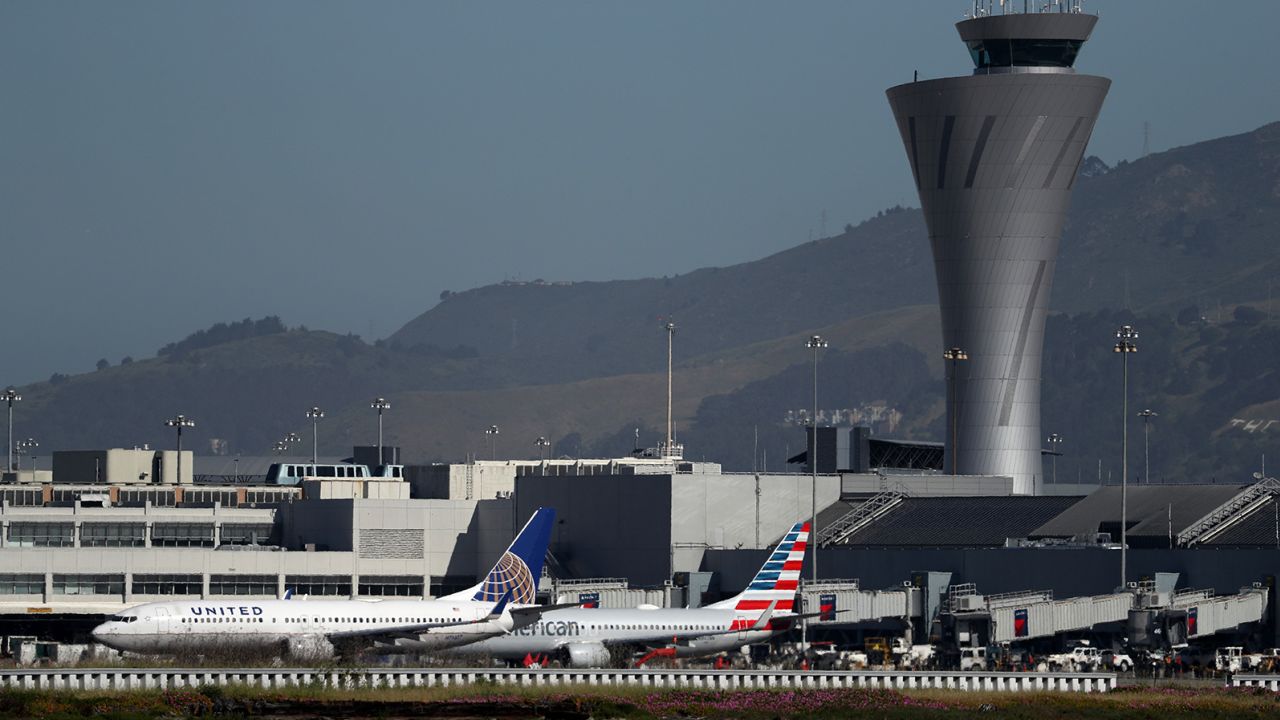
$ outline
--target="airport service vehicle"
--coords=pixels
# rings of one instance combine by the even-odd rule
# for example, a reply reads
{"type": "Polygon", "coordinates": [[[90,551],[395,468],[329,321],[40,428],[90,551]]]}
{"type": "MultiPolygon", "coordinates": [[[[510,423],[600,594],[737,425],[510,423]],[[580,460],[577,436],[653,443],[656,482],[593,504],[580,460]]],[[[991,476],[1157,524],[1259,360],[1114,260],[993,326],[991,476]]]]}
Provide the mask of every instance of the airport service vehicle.
{"type": "Polygon", "coordinates": [[[802,616],[793,612],[798,583],[810,529],[808,523],[797,523],[788,531],[745,590],[737,596],[702,608],[659,608],[647,605],[632,609],[575,608],[547,612],[538,620],[510,633],[453,649],[454,654],[485,656],[513,661],[559,660],[564,666],[576,668],[605,667],[613,665],[613,651],[655,650],[651,655],[670,657],[700,657],[738,649],[747,644],[756,643],[788,629],[802,616]]]}
{"type": "Polygon", "coordinates": [[[1132,659],[1129,655],[1112,651],[1101,651],[1097,648],[1086,644],[1081,644],[1064,653],[1055,654],[1048,656],[1048,664],[1051,668],[1078,671],[1105,669],[1112,669],[1122,672],[1127,672],[1133,668],[1134,664],[1132,659]]]}
{"type": "Polygon", "coordinates": [[[977,647],[966,647],[961,649],[960,666],[961,671],[984,671],[990,668],[987,649],[984,645],[977,647]]]}
{"type": "Polygon", "coordinates": [[[222,650],[278,648],[297,658],[316,658],[337,655],[336,647],[394,652],[421,652],[456,646],[509,632],[534,622],[548,607],[533,605],[554,519],[554,509],[539,508],[482,581],[470,589],[434,600],[321,600],[289,599],[260,601],[231,599],[148,603],[125,610],[95,628],[91,634],[98,642],[118,650],[162,654],[197,653],[222,650]]]}
{"type": "Polygon", "coordinates": [[[930,644],[911,644],[904,638],[895,638],[893,643],[892,652],[894,659],[894,664],[898,669],[907,670],[915,670],[927,668],[933,663],[937,654],[936,649],[930,644]]]}
{"type": "Polygon", "coordinates": [[[1134,668],[1134,662],[1131,656],[1126,653],[1110,650],[1105,650],[1101,652],[1100,660],[1101,666],[1105,668],[1110,668],[1120,672],[1128,672],[1134,668]]]}

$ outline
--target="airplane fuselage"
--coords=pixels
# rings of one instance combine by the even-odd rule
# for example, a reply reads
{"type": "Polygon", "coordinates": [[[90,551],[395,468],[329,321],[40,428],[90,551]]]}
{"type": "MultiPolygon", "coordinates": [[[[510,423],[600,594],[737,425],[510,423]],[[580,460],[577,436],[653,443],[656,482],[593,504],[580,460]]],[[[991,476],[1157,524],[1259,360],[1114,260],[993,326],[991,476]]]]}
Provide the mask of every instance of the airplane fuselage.
{"type": "Polygon", "coordinates": [[[509,618],[487,619],[494,603],[458,601],[412,600],[293,600],[217,600],[147,603],[124,611],[93,630],[95,639],[115,649],[145,653],[170,653],[235,648],[260,648],[276,646],[291,648],[322,647],[331,638],[429,624],[470,623],[453,627],[435,627],[406,632],[405,637],[373,647],[424,650],[450,647],[508,631],[511,625],[509,618]]]}
{"type": "Polygon", "coordinates": [[[571,645],[654,647],[674,645],[679,656],[693,656],[718,653],[768,639],[777,631],[771,628],[753,629],[754,618],[746,617],[732,609],[580,609],[551,610],[534,623],[507,633],[451,649],[450,653],[513,660],[523,659],[527,655],[556,655],[571,645]]]}

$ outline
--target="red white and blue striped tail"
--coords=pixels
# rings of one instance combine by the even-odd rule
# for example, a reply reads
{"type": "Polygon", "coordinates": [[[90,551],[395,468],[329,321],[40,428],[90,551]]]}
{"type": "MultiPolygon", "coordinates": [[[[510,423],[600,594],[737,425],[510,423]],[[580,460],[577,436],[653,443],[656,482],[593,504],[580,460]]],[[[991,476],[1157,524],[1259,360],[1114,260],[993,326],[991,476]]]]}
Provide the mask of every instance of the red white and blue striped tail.
{"type": "Polygon", "coordinates": [[[737,596],[715,604],[709,607],[734,609],[741,615],[758,615],[774,604],[774,615],[785,615],[794,613],[794,602],[810,532],[810,523],[796,523],[784,537],[744,591],[737,596]]]}

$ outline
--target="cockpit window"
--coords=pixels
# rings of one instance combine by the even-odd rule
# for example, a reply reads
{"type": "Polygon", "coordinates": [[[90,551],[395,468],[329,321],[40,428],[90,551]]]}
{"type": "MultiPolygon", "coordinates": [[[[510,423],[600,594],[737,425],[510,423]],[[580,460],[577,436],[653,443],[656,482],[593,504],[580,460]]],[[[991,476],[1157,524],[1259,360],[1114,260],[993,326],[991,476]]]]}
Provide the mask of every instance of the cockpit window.
{"type": "Polygon", "coordinates": [[[127,623],[131,623],[136,621],[139,619],[137,616],[129,615],[130,616],[122,615],[113,615],[109,617],[109,620],[118,622],[127,623]]]}

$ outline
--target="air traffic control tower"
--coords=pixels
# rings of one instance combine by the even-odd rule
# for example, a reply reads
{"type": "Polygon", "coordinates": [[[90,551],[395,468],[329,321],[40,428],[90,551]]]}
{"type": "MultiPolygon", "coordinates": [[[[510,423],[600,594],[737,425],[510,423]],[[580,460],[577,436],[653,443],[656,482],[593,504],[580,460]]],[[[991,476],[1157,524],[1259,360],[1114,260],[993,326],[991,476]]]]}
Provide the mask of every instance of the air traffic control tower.
{"type": "Polygon", "coordinates": [[[974,17],[956,24],[976,66],[971,76],[916,81],[886,91],[913,171],[929,233],[939,292],[944,348],[959,348],[968,359],[948,363],[946,469],[960,474],[1013,476],[1015,494],[1035,494],[1043,480],[1040,392],[1043,335],[1060,238],[1078,168],[1111,80],[1076,73],[1072,66],[1098,18],[1080,11],[1078,0],[1054,0],[1050,11],[994,14],[975,7],[974,17]]]}

